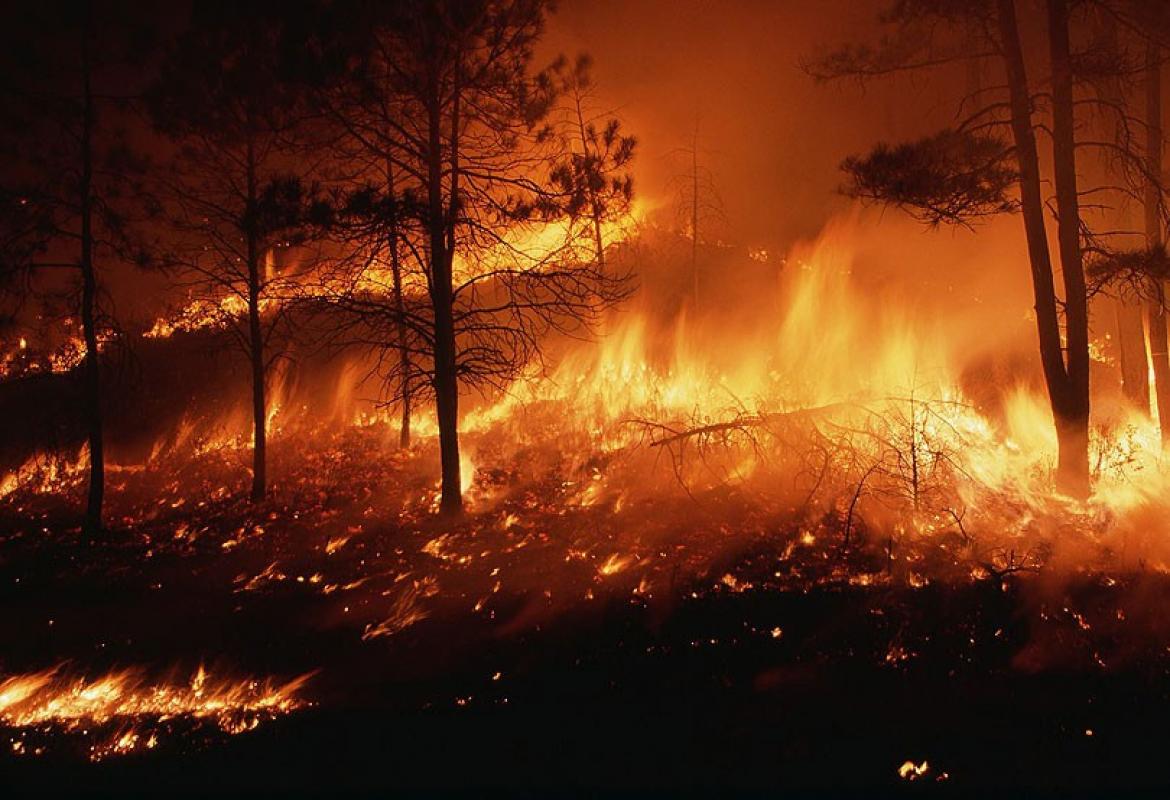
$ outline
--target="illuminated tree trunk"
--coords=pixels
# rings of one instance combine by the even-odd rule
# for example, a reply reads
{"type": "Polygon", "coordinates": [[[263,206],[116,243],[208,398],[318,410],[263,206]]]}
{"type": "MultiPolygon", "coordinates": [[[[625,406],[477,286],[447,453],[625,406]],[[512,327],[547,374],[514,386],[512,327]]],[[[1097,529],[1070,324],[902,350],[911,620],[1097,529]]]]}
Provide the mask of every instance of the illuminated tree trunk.
{"type": "Polygon", "coordinates": [[[1063,488],[1076,496],[1087,495],[1089,487],[1088,449],[1088,431],[1090,411],[1087,295],[1080,238],[1080,219],[1075,156],[1075,132],[1072,63],[1070,54],[1067,0],[1048,0],[1049,36],[1052,67],[1053,97],[1053,152],[1058,224],[1058,238],[1065,297],[1067,364],[1067,385],[1059,403],[1053,403],[1056,416],[1060,449],[1058,475],[1063,488]]]}
{"type": "Polygon", "coordinates": [[[253,475],[251,497],[253,502],[262,501],[266,493],[266,432],[265,365],[264,342],[260,314],[260,296],[262,288],[261,263],[262,253],[259,241],[256,178],[254,146],[250,139],[247,146],[247,205],[245,227],[247,240],[248,296],[249,348],[252,376],[252,400],[254,439],[253,454],[253,475]]]}
{"type": "MultiPolygon", "coordinates": [[[[1160,185],[1162,178],[1162,164],[1161,53],[1158,44],[1152,40],[1147,44],[1146,61],[1147,128],[1146,165],[1147,177],[1144,198],[1145,226],[1148,248],[1162,248],[1163,238],[1161,216],[1160,185]]],[[[1147,303],[1147,319],[1149,331],[1151,363],[1153,367],[1156,401],[1163,445],[1170,440],[1170,358],[1167,344],[1167,320],[1164,302],[1165,289],[1163,281],[1153,280],[1152,297],[1147,303]]]]}
{"type": "Polygon", "coordinates": [[[1140,303],[1118,298],[1115,303],[1115,312],[1117,324],[1119,352],[1123,394],[1131,405],[1147,414],[1150,409],[1149,384],[1149,372],[1143,315],[1143,308],[1140,303]]]}
{"type": "Polygon", "coordinates": [[[84,398],[90,464],[88,492],[84,526],[89,534],[100,532],[103,524],[104,472],[103,422],[101,403],[99,354],[96,327],[96,277],[93,259],[93,231],[92,227],[93,207],[92,185],[93,177],[93,138],[94,116],[89,53],[89,33],[87,24],[83,37],[82,51],[83,65],[83,113],[81,143],[82,166],[80,182],[80,211],[81,241],[80,266],[82,281],[81,320],[85,349],[83,364],[84,398]]]}
{"type": "Polygon", "coordinates": [[[449,192],[448,202],[444,203],[443,186],[444,160],[442,150],[442,107],[437,77],[432,77],[432,90],[429,94],[428,115],[429,134],[427,155],[429,232],[431,284],[429,288],[434,318],[433,355],[433,378],[440,443],[441,473],[441,514],[459,516],[463,509],[458,434],[458,383],[453,301],[453,258],[455,215],[457,211],[458,175],[458,101],[452,115],[449,192]]]}
{"type": "Polygon", "coordinates": [[[1060,0],[1049,0],[1049,31],[1053,61],[1054,153],[1060,222],[1059,235],[1062,256],[1070,259],[1064,266],[1069,364],[1065,368],[1050,249],[1046,235],[1038,153],[1033,127],[1030,91],[1018,29],[1014,0],[997,0],[998,23],[1010,97],[1011,123],[1019,173],[1021,205],[1031,269],[1041,362],[1050,399],[1059,445],[1057,480],[1062,489],[1078,496],[1088,492],[1088,389],[1087,304],[1080,254],[1072,128],[1071,76],[1068,55],[1067,9],[1060,0]]]}

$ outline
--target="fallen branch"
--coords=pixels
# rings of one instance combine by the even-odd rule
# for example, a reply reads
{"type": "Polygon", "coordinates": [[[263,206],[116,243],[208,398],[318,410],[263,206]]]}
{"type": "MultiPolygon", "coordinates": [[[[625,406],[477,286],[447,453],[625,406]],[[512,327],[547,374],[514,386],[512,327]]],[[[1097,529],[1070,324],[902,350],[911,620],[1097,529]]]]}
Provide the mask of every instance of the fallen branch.
{"type": "Polygon", "coordinates": [[[786,412],[748,415],[731,420],[699,426],[682,430],[673,429],[662,424],[653,424],[658,429],[668,431],[670,435],[650,442],[649,447],[665,446],[687,439],[754,428],[766,428],[775,423],[819,415],[838,410],[858,408],[857,404],[841,402],[823,406],[786,412]]]}

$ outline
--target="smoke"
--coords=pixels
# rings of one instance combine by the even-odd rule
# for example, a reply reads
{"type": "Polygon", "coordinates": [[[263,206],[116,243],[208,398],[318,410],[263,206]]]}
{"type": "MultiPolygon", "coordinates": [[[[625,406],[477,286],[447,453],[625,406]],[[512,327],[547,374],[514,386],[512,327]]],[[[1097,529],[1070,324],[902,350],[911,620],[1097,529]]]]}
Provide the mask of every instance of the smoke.
{"type": "MultiPolygon", "coordinates": [[[[1018,218],[997,218],[974,229],[925,229],[894,210],[862,209],[839,193],[841,160],[847,155],[868,150],[876,141],[913,137],[953,122],[956,96],[967,76],[943,71],[926,78],[897,77],[860,86],[854,83],[819,85],[801,69],[801,63],[843,42],[871,40],[882,2],[837,0],[814,4],[752,0],[732,4],[682,0],[664,14],[660,3],[568,0],[552,16],[541,57],[588,52],[594,58],[595,106],[616,113],[639,140],[635,190],[663,226],[678,229],[680,194],[691,166],[689,149],[697,132],[699,159],[722,206],[722,219],[702,236],[700,285],[717,296],[698,304],[699,314],[714,318],[706,328],[749,338],[778,311],[772,284],[791,266],[783,256],[827,231],[850,238],[852,282],[884,308],[897,308],[916,325],[949,342],[961,367],[971,372],[974,384],[1033,380],[1035,327],[1028,267],[1018,218]],[[744,252],[764,253],[767,265],[748,263],[744,252]]],[[[688,274],[682,247],[667,266],[642,257],[636,265],[643,281],[642,309],[658,303],[670,316],[686,305],[688,274]]]]}
{"type": "Polygon", "coordinates": [[[906,81],[866,86],[819,86],[799,68],[801,61],[827,46],[872,35],[874,18],[883,4],[874,0],[831,0],[815,3],[750,0],[733,3],[681,0],[665,8],[653,0],[567,0],[551,19],[543,56],[585,51],[593,56],[599,106],[615,110],[639,139],[638,191],[668,205],[675,199],[675,179],[689,168],[689,155],[679,152],[690,145],[697,128],[700,160],[712,173],[735,239],[746,246],[766,246],[780,253],[797,240],[814,236],[846,203],[837,195],[838,165],[845,155],[869,148],[875,139],[899,137],[934,126],[955,110],[945,106],[939,85],[906,81]]]}

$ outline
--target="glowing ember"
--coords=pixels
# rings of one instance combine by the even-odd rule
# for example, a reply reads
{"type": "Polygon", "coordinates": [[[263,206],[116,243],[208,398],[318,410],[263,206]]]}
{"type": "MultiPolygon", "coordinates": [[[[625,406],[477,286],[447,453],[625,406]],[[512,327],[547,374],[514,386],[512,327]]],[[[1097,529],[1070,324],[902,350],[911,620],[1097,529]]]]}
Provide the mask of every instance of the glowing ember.
{"type": "Polygon", "coordinates": [[[918,764],[911,760],[906,760],[898,769],[898,776],[905,780],[913,781],[923,777],[930,771],[929,763],[925,760],[918,764]]]}
{"type": "Polygon", "coordinates": [[[609,576],[614,575],[624,570],[635,560],[633,556],[614,553],[609,556],[598,568],[598,572],[604,576],[609,576]]]}

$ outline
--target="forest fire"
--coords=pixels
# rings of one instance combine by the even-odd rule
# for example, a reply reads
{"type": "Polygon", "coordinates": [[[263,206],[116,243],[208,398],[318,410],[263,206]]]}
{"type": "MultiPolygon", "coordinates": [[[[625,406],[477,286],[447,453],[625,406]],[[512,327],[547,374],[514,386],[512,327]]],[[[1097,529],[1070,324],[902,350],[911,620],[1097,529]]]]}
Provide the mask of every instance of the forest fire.
{"type": "Polygon", "coordinates": [[[1170,363],[1167,351],[1163,94],[1170,21],[1160,3],[1141,0],[992,0],[958,3],[683,3],[665,20],[660,2],[477,0],[368,3],[118,5],[91,0],[83,13],[16,3],[5,31],[0,194],[0,524],[0,770],[18,791],[126,794],[182,779],[190,794],[696,790],[714,793],[976,790],[1099,791],[1162,788],[1170,651],[1170,363]]]}

